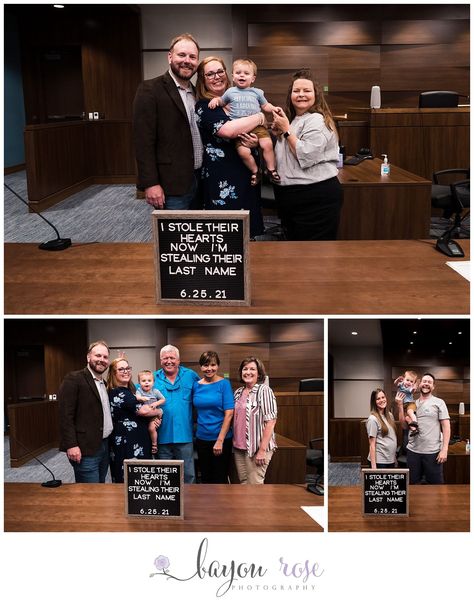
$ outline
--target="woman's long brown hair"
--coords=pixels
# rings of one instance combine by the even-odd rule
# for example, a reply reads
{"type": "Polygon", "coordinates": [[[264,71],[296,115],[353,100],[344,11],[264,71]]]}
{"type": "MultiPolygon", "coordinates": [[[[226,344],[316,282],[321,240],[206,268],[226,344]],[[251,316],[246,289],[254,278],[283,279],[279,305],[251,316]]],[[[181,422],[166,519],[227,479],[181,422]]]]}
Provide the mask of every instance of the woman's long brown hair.
{"type": "MultiPolygon", "coordinates": [[[[387,425],[381,417],[378,409],[376,403],[377,396],[381,391],[386,396],[384,390],[380,388],[377,388],[371,392],[370,405],[371,415],[375,416],[381,428],[382,437],[384,437],[389,433],[387,425]]],[[[388,399],[387,404],[383,412],[384,416],[389,425],[395,430],[395,422],[391,413],[388,407],[388,399]]]]}

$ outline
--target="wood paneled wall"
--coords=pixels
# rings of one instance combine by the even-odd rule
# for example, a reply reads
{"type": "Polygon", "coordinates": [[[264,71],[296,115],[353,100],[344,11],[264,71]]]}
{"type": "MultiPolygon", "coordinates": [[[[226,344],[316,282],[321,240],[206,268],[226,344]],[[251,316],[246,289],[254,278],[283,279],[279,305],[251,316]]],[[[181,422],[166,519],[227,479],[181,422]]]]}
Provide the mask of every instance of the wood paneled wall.
{"type": "Polygon", "coordinates": [[[299,394],[291,393],[277,392],[276,396],[278,408],[278,418],[276,428],[276,432],[286,437],[306,445],[311,439],[324,436],[324,393],[316,393],[306,392],[299,394]]]}
{"type": "MultiPolygon", "coordinates": [[[[64,376],[70,371],[84,367],[86,363],[87,341],[87,322],[83,320],[31,320],[5,320],[5,404],[13,404],[18,402],[17,381],[25,374],[18,371],[16,364],[15,357],[17,350],[21,350],[22,345],[42,347],[44,355],[43,374],[38,380],[36,387],[37,391],[33,395],[40,397],[44,395],[56,394],[64,376]]],[[[33,381],[31,389],[35,389],[33,381]]]]}
{"type": "Polygon", "coordinates": [[[233,44],[241,53],[246,41],[249,56],[257,63],[259,70],[256,84],[264,89],[270,101],[279,105],[283,102],[291,73],[302,67],[312,68],[322,85],[328,86],[328,100],[334,114],[346,113],[349,107],[368,107],[371,85],[381,85],[382,106],[403,107],[417,107],[419,92],[434,89],[451,89],[465,95],[469,95],[469,5],[357,5],[280,5],[271,7],[259,5],[233,7],[233,17],[241,26],[234,26],[234,37],[239,34],[239,44],[233,44]],[[245,32],[241,22],[247,23],[247,40],[241,39],[245,32]]]}
{"type": "MultiPolygon", "coordinates": [[[[238,368],[243,358],[250,355],[254,355],[262,360],[270,379],[270,384],[274,391],[298,391],[299,379],[313,377],[320,378],[324,376],[324,361],[323,324],[322,320],[280,322],[267,320],[262,322],[257,320],[250,324],[227,324],[207,326],[206,324],[189,327],[183,321],[183,326],[172,326],[168,328],[168,343],[175,345],[180,349],[181,360],[183,364],[200,372],[199,357],[204,351],[215,350],[219,355],[221,363],[220,373],[227,373],[234,387],[239,385],[238,368]]],[[[159,344],[157,344],[157,364],[159,364],[159,344]]]]}
{"type": "MultiPolygon", "coordinates": [[[[46,96],[43,87],[44,75],[41,64],[41,56],[47,50],[71,46],[80,47],[82,67],[83,105],[81,109],[86,112],[103,112],[107,119],[131,119],[133,99],[141,77],[140,30],[140,17],[138,9],[130,5],[86,5],[68,5],[65,10],[56,10],[49,6],[17,6],[8,8],[14,10],[18,20],[20,35],[26,116],[27,124],[45,123],[47,117],[46,96]]],[[[71,98],[71,106],[76,107],[75,99],[71,98]]],[[[67,99],[63,99],[62,106],[67,106],[67,99]]]]}
{"type": "Polygon", "coordinates": [[[358,462],[360,459],[360,419],[356,418],[335,418],[329,420],[329,452],[331,462],[358,462]]]}
{"type": "MultiPolygon", "coordinates": [[[[385,383],[385,389],[391,389],[395,393],[395,387],[392,382],[406,370],[412,370],[416,372],[420,378],[425,372],[429,372],[433,374],[435,378],[435,388],[433,394],[443,399],[447,405],[451,417],[455,425],[452,435],[459,435],[459,403],[464,401],[466,414],[470,412],[470,377],[469,368],[457,365],[433,366],[428,364],[408,365],[406,363],[403,365],[392,366],[388,373],[385,383]]],[[[463,437],[469,437],[468,434],[463,437]]]]}

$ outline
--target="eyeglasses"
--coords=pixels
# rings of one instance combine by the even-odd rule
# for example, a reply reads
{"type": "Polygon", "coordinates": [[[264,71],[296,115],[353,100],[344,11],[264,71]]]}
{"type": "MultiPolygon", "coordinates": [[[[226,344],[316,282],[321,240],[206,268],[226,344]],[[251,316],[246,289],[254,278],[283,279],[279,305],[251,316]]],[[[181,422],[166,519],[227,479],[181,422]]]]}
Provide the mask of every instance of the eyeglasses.
{"type": "Polygon", "coordinates": [[[132,367],[128,367],[124,368],[122,367],[123,368],[119,368],[118,367],[117,372],[124,374],[123,373],[131,372],[132,371],[132,367]]]}
{"type": "Polygon", "coordinates": [[[221,78],[225,73],[225,71],[224,69],[220,69],[216,71],[211,71],[207,73],[205,73],[205,77],[209,79],[213,79],[217,77],[221,78]]]}

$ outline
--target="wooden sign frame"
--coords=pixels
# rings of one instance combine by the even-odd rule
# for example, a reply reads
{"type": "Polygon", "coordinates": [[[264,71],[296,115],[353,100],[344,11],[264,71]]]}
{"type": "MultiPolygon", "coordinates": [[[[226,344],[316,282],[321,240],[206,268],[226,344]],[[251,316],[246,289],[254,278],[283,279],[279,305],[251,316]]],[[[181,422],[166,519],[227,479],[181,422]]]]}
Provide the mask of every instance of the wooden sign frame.
{"type": "Polygon", "coordinates": [[[361,512],[364,517],[409,517],[409,469],[403,469],[361,469],[361,512]],[[365,508],[366,476],[370,474],[392,475],[405,474],[405,480],[406,498],[405,500],[406,512],[398,513],[400,512],[394,512],[398,506],[394,505],[390,510],[384,506],[381,511],[376,513],[372,512],[366,512],[365,508]]]}
{"type": "MultiPolygon", "coordinates": [[[[141,460],[133,459],[127,459],[123,461],[124,469],[125,514],[129,517],[134,518],[152,518],[174,520],[184,520],[184,460],[153,460],[145,459],[141,460]],[[153,506],[153,499],[148,498],[146,504],[144,498],[142,508],[131,510],[130,494],[135,493],[141,495],[158,494],[151,489],[160,485],[160,480],[166,472],[160,473],[161,470],[178,467],[179,487],[179,515],[167,514],[166,506],[161,506],[168,501],[162,499],[156,500],[157,506],[153,506]],[[128,467],[146,468],[144,474],[148,476],[142,480],[151,483],[137,486],[140,490],[130,490],[131,483],[129,476],[128,467]],[[151,479],[150,475],[157,475],[151,479]]],[[[140,504],[140,499],[136,498],[137,502],[132,504],[140,504]]],[[[134,482],[138,479],[134,477],[134,482]]]]}
{"type": "MultiPolygon", "coordinates": [[[[178,211],[156,210],[152,212],[152,223],[156,288],[156,304],[174,303],[187,304],[233,306],[251,306],[250,291],[250,265],[248,245],[249,241],[249,211],[178,211]],[[200,262],[185,265],[187,274],[180,273],[177,282],[182,278],[183,283],[173,284],[181,288],[179,297],[164,297],[162,268],[177,268],[180,264],[161,260],[166,256],[176,255],[186,256],[193,251],[186,249],[188,239],[203,239],[206,233],[208,238],[215,239],[219,233],[224,242],[198,241],[199,250],[192,257],[211,258],[220,254],[226,257],[226,263],[200,262]],[[195,269],[199,272],[221,266],[223,271],[229,271],[233,268],[237,270],[242,286],[238,289],[242,291],[238,299],[228,298],[229,288],[223,283],[221,289],[214,289],[213,275],[201,275],[202,279],[198,282],[193,281],[195,269]],[[209,231],[220,227],[224,230],[230,222],[239,226],[237,244],[241,252],[225,254],[226,243],[224,234],[233,235],[236,233],[209,231]],[[174,227],[185,227],[181,237],[182,243],[169,243],[169,246],[182,247],[173,254],[164,238],[170,231],[164,231],[165,223],[175,222],[174,227]],[[231,263],[231,257],[235,258],[235,263],[231,263]]],[[[222,275],[224,282],[226,275],[222,275]]]]}

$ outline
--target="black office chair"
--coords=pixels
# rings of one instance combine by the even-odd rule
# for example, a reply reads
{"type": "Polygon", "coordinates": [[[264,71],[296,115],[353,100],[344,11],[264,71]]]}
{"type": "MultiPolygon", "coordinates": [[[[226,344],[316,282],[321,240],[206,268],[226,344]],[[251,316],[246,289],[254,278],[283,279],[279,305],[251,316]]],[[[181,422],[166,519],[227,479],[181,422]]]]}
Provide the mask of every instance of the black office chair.
{"type": "Polygon", "coordinates": [[[274,213],[270,215],[264,214],[264,234],[258,238],[263,241],[284,240],[286,236],[281,224],[281,220],[277,208],[273,188],[271,184],[267,181],[263,181],[261,187],[261,207],[264,209],[268,209],[274,213]]]}
{"type": "Polygon", "coordinates": [[[462,223],[466,216],[462,217],[462,214],[465,209],[470,208],[470,168],[458,168],[456,169],[446,169],[433,173],[433,181],[431,197],[431,201],[432,207],[442,209],[444,219],[450,219],[454,216],[453,222],[448,224],[448,230],[452,231],[451,238],[465,237],[469,237],[469,230],[463,229],[462,223]],[[453,182],[454,176],[462,177],[458,180],[453,182]]]}
{"type": "Polygon", "coordinates": [[[318,495],[324,495],[324,485],[323,481],[324,473],[324,437],[317,437],[319,438],[314,438],[309,441],[309,447],[306,451],[306,464],[310,469],[311,471],[315,470],[315,472],[307,476],[307,490],[318,495]],[[320,448],[316,448],[319,443],[320,448]]]}
{"type": "Polygon", "coordinates": [[[458,106],[459,94],[453,91],[426,91],[419,94],[419,108],[450,108],[458,106]]]}

